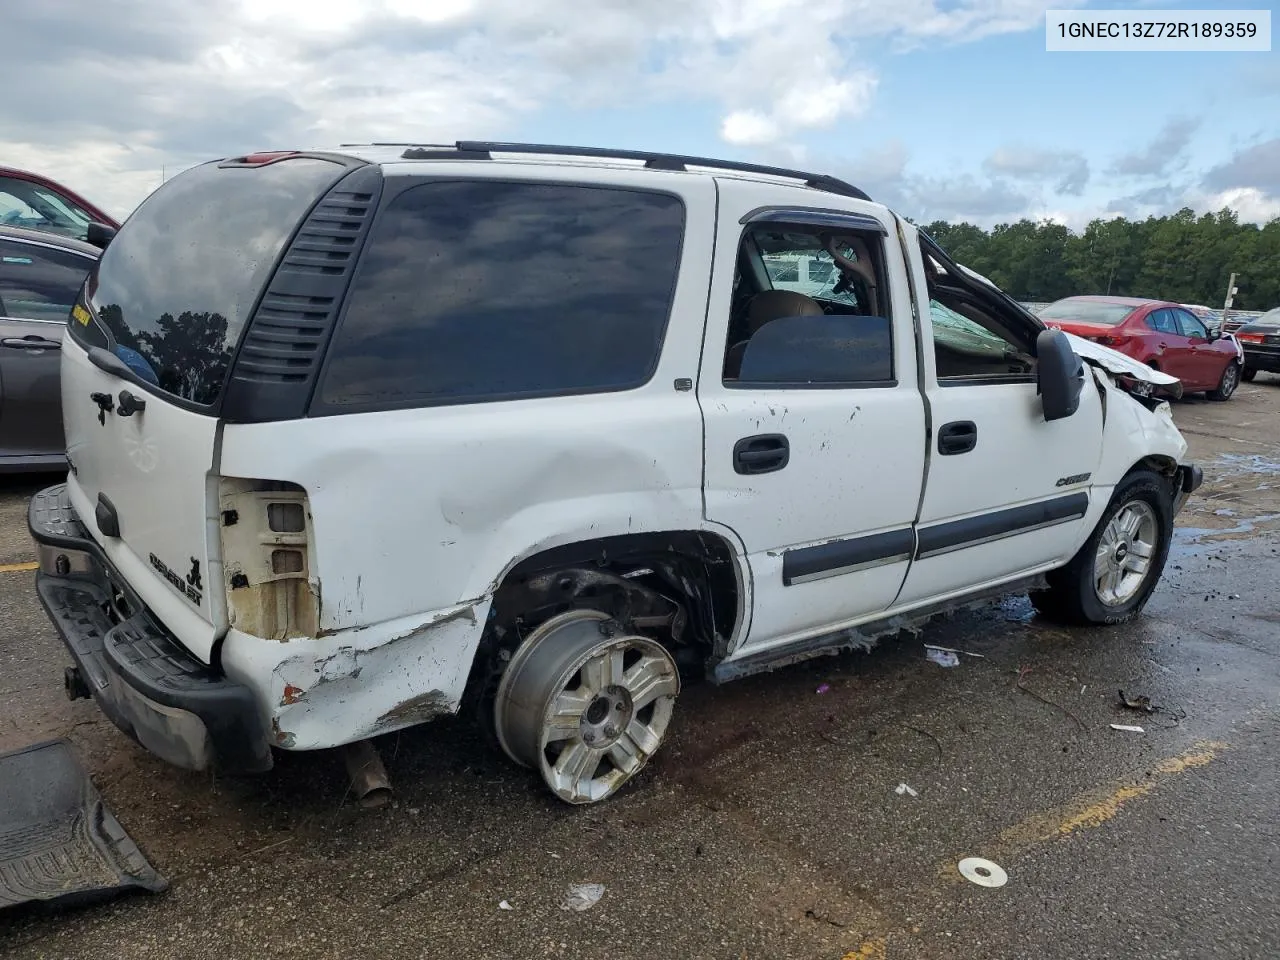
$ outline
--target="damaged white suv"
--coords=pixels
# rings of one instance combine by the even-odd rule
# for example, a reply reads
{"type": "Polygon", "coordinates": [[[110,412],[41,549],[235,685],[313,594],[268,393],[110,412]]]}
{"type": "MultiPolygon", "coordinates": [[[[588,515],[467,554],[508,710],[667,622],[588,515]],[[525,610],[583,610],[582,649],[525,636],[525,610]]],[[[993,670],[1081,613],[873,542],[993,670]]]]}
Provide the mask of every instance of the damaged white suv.
{"type": "Polygon", "coordinates": [[[172,179],[146,200],[111,241],[69,317],[61,369],[70,476],[32,500],[29,528],[39,545],[38,593],[69,648],[68,693],[94,697],[115,723],[164,759],[186,768],[263,771],[276,749],[309,750],[347,744],[471,708],[513,761],[537,770],[556,795],[575,804],[609,797],[655,754],[670,729],[682,675],[705,674],[717,682],[870,641],[943,610],[1025,589],[1044,613],[1094,625],[1122,622],[1142,608],[1164,567],[1174,516],[1201,478],[1160,394],[1179,383],[1106,348],[1051,329],[862,191],[830,177],[691,157],[514,144],[465,143],[259,154],[205,164],[172,179]]]}

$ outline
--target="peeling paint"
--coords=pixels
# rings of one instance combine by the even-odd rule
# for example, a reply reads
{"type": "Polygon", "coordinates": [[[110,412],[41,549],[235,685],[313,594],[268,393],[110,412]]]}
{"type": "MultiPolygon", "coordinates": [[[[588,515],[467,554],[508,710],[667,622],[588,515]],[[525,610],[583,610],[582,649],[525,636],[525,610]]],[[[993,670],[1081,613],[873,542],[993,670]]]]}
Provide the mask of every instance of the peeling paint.
{"type": "Polygon", "coordinates": [[[374,724],[375,730],[393,726],[398,727],[423,723],[452,712],[453,706],[451,698],[439,690],[432,690],[414,697],[399,704],[379,717],[374,724]]]}
{"type": "Polygon", "coordinates": [[[301,701],[306,692],[303,688],[294,685],[290,683],[286,683],[284,688],[283,695],[280,702],[282,706],[292,705],[301,701]]]}

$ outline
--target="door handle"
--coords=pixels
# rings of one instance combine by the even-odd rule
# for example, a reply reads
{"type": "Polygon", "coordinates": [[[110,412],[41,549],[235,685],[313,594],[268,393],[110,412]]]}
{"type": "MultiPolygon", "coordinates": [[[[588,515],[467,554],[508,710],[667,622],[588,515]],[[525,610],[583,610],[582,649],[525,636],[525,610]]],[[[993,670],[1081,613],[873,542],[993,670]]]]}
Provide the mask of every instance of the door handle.
{"type": "Polygon", "coordinates": [[[746,475],[760,474],[779,470],[785,467],[789,461],[789,442],[783,434],[765,434],[743,438],[736,443],[733,452],[733,465],[736,473],[746,475]]]}
{"type": "Polygon", "coordinates": [[[60,342],[46,339],[35,335],[30,335],[20,338],[8,338],[0,339],[0,346],[10,348],[31,350],[60,349],[60,342]]]}
{"type": "Polygon", "coordinates": [[[954,455],[966,453],[976,448],[977,432],[976,424],[972,421],[956,421],[944,425],[940,428],[938,438],[938,450],[941,455],[954,455]]]}

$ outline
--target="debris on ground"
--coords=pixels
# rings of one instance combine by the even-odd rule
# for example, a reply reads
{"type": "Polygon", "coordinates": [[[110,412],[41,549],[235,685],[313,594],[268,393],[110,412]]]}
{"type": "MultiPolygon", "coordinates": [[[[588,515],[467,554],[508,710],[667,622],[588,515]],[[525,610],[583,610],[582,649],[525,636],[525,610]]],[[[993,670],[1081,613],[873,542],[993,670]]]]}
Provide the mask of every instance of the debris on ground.
{"type": "Polygon", "coordinates": [[[605,885],[596,883],[571,884],[566,898],[561,905],[561,909],[579,912],[586,911],[595,905],[602,897],[605,891],[605,885]]]}
{"type": "Polygon", "coordinates": [[[1144,727],[1133,725],[1126,725],[1111,723],[1110,728],[1117,731],[1138,733],[1140,734],[1145,733],[1144,727]]]}
{"type": "Polygon", "coordinates": [[[1127,697],[1123,690],[1119,690],[1119,697],[1121,704],[1128,709],[1142,711],[1148,713],[1154,713],[1158,708],[1152,704],[1149,697],[1145,695],[1140,695],[1133,697],[1127,697]]]}
{"type": "Polygon", "coordinates": [[[934,650],[958,654],[981,659],[986,659],[986,655],[956,648],[942,646],[931,644],[924,644],[926,650],[934,650]]]}
{"type": "Polygon", "coordinates": [[[831,688],[829,683],[823,683],[817,687],[816,692],[818,694],[824,694],[828,692],[831,688]]]}
{"type": "Polygon", "coordinates": [[[974,883],[981,886],[994,888],[1003,886],[1009,878],[1005,870],[992,861],[978,857],[969,857],[959,861],[958,869],[962,876],[974,883]]]}
{"type": "Polygon", "coordinates": [[[132,888],[162,893],[169,884],[151,865],[103,801],[71,745],[65,738],[31,745],[0,755],[0,909],[31,901],[77,903],[99,900],[132,888]]]}
{"type": "Polygon", "coordinates": [[[956,652],[939,648],[926,646],[926,656],[928,660],[944,668],[951,668],[959,665],[959,659],[956,652]]]}
{"type": "Polygon", "coordinates": [[[503,900],[499,902],[498,908],[503,911],[511,911],[515,909],[507,900],[503,900]]]}
{"type": "Polygon", "coordinates": [[[905,782],[899,783],[894,792],[898,795],[908,795],[912,797],[918,797],[918,792],[907,784],[905,782]]]}

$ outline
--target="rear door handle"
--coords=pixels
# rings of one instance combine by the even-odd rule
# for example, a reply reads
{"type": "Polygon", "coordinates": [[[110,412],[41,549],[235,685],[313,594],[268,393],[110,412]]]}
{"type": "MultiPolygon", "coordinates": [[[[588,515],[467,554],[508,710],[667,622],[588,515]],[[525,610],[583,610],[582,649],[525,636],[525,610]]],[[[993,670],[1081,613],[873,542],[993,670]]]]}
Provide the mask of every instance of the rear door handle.
{"type": "Polygon", "coordinates": [[[956,421],[944,425],[940,428],[938,438],[938,450],[941,455],[954,455],[966,453],[976,448],[977,432],[976,424],[972,421],[956,421]]]}
{"type": "Polygon", "coordinates": [[[46,339],[35,335],[30,335],[20,338],[5,338],[0,341],[0,346],[11,348],[31,350],[60,349],[60,342],[46,339]]]}
{"type": "Polygon", "coordinates": [[[763,434],[744,438],[736,442],[733,453],[733,464],[736,474],[751,475],[776,471],[784,468],[789,461],[789,443],[784,434],[763,434]]]}

